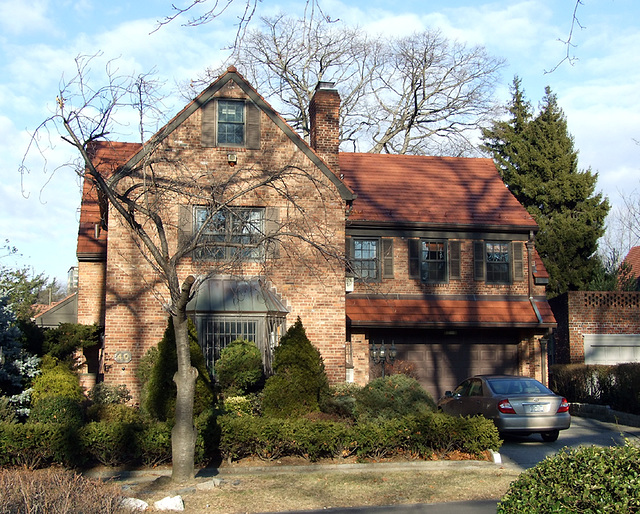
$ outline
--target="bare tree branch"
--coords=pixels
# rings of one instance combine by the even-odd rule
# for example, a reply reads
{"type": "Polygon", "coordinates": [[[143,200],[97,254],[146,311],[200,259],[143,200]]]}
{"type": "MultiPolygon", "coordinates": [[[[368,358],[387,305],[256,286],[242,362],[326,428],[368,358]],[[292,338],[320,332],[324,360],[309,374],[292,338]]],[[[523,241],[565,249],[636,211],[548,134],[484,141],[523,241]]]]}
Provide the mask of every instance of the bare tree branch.
{"type": "Polygon", "coordinates": [[[578,27],[582,29],[586,28],[581,25],[577,16],[577,12],[580,5],[582,5],[582,0],[576,0],[573,12],[569,34],[566,40],[558,39],[566,48],[566,56],[558,62],[551,70],[545,70],[545,74],[552,73],[560,67],[564,62],[568,62],[571,66],[579,59],[576,57],[571,55],[571,49],[577,47],[573,43],[574,30],[578,27]]]}

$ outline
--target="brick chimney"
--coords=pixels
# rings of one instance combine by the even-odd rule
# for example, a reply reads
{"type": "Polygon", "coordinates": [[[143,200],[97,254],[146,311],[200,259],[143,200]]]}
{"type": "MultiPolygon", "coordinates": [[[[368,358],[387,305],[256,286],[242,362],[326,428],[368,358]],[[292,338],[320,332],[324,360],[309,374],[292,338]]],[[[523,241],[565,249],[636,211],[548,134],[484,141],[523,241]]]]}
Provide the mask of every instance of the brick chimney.
{"type": "Polygon", "coordinates": [[[320,81],[317,85],[309,106],[310,124],[310,145],[327,163],[335,173],[339,173],[338,155],[339,147],[339,134],[340,128],[339,124],[340,98],[334,83],[320,81]]]}

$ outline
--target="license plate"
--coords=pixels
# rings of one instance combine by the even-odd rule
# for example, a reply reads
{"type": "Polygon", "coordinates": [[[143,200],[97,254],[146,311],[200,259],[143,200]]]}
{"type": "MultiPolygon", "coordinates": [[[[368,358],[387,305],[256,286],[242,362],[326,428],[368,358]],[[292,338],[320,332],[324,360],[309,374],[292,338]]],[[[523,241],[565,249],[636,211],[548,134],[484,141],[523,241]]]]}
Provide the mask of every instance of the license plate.
{"type": "Polygon", "coordinates": [[[544,405],[542,404],[531,404],[525,406],[525,410],[526,412],[535,413],[544,412],[544,405]]]}

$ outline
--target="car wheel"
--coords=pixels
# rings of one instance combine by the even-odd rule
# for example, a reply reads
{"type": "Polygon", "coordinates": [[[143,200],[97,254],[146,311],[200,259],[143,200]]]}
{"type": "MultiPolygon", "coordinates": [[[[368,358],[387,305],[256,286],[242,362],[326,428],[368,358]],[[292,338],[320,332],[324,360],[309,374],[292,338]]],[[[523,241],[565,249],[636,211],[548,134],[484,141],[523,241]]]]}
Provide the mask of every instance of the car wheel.
{"type": "Polygon", "coordinates": [[[555,430],[547,432],[542,432],[541,435],[544,442],[554,442],[558,439],[559,435],[559,431],[558,430],[555,430]]]}

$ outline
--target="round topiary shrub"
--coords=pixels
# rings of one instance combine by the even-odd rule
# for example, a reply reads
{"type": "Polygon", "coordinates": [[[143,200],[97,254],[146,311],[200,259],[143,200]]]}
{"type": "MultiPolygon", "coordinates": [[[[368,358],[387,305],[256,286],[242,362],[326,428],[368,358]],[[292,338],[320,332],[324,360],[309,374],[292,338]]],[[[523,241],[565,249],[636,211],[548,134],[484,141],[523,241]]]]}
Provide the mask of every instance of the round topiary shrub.
{"type": "Polygon", "coordinates": [[[84,398],[83,392],[80,386],[77,374],[65,363],[61,363],[57,359],[45,358],[42,363],[42,373],[33,380],[33,389],[31,395],[32,406],[35,408],[42,399],[48,397],[64,397],[72,399],[78,402],[82,402],[84,398]]]}
{"type": "Polygon", "coordinates": [[[222,350],[220,357],[215,366],[216,380],[227,397],[239,396],[256,391],[261,388],[264,382],[264,374],[261,353],[255,343],[240,339],[231,343],[222,350]]]}
{"type": "Polygon", "coordinates": [[[320,410],[320,406],[329,395],[329,386],[322,358],[319,351],[312,345],[299,317],[295,324],[291,326],[282,338],[274,353],[274,375],[268,379],[265,385],[262,406],[262,413],[267,416],[282,417],[297,416],[320,410]]]}
{"type": "Polygon", "coordinates": [[[548,458],[521,474],[498,505],[498,513],[519,513],[586,512],[594,513],[607,512],[618,513],[640,512],[640,449],[628,443],[624,446],[603,448],[594,446],[571,449],[564,448],[556,455],[548,458]]]}
{"type": "Polygon", "coordinates": [[[397,374],[382,378],[374,379],[356,393],[355,413],[357,417],[366,419],[402,417],[408,415],[417,415],[427,412],[434,412],[436,408],[435,402],[431,396],[419,383],[416,379],[401,374],[397,374]]]}

